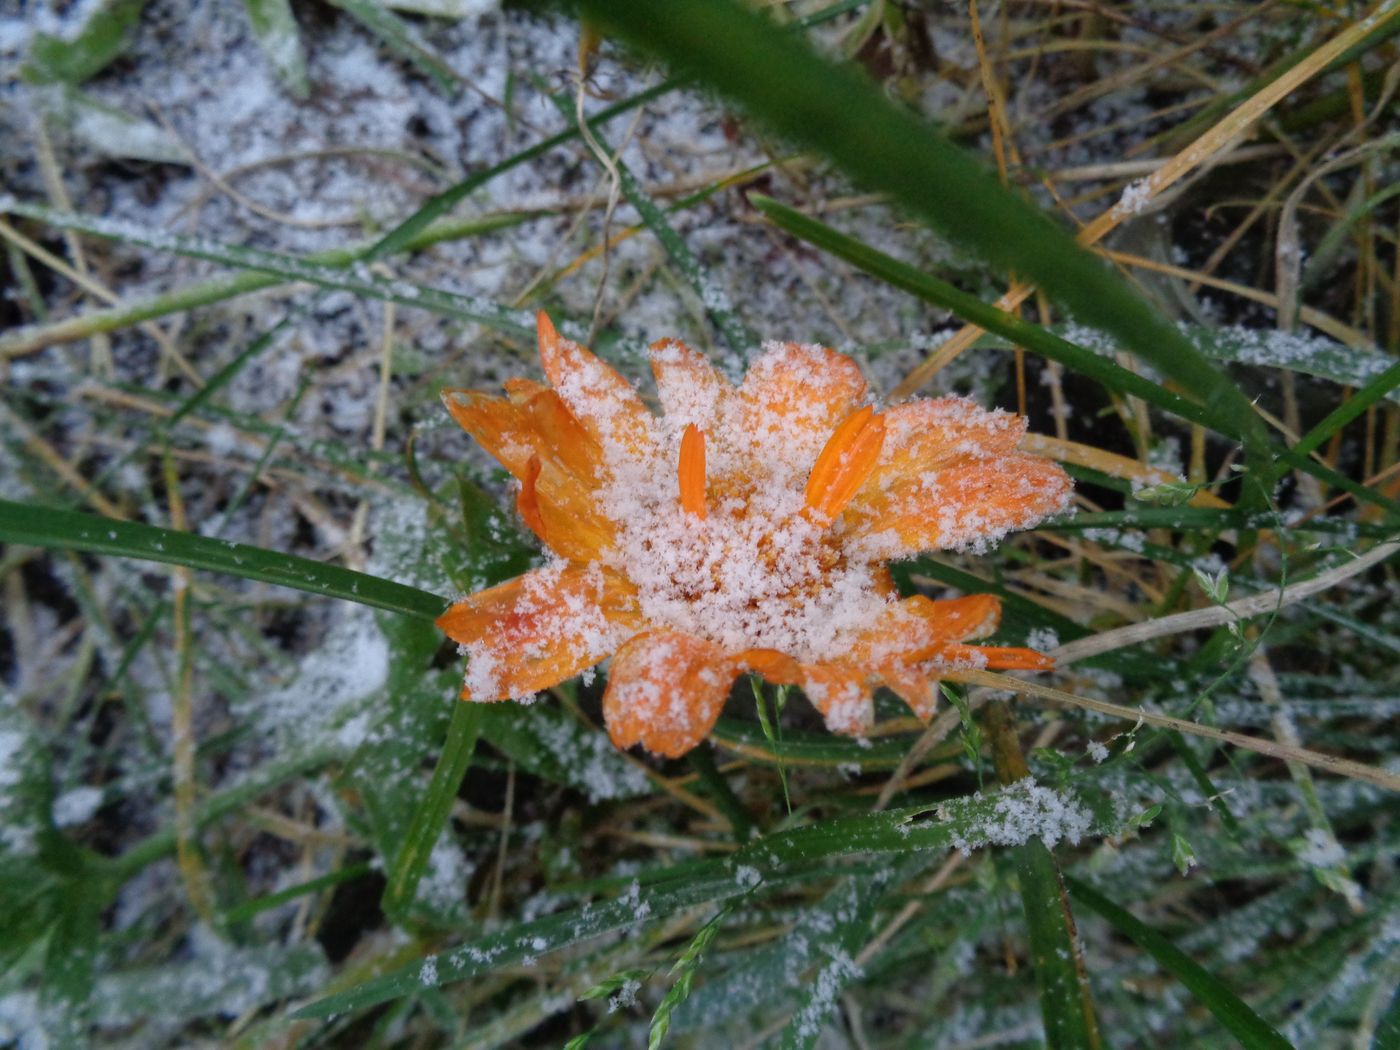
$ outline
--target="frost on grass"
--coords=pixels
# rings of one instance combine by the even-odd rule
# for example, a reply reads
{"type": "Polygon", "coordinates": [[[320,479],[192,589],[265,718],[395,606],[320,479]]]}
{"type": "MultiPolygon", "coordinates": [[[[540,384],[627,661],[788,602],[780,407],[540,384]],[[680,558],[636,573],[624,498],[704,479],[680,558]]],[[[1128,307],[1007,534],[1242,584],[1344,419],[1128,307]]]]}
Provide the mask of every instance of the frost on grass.
{"type": "Polygon", "coordinates": [[[950,842],[966,856],[974,849],[989,845],[1016,846],[1036,837],[1051,848],[1063,841],[1075,846],[1091,831],[1094,822],[1092,813],[1072,795],[1039,785],[1028,777],[993,795],[975,794],[964,800],[968,806],[991,800],[991,812],[985,817],[971,819],[954,832],[950,842]]]}
{"type": "Polygon", "coordinates": [[[427,867],[417,887],[416,898],[440,917],[452,916],[459,921],[463,918],[467,883],[475,866],[451,836],[444,834],[437,839],[430,853],[427,867]]]}
{"type": "Polygon", "coordinates": [[[177,1019],[205,1016],[235,1017],[268,1002],[308,993],[323,986],[329,975],[319,948],[270,946],[236,947],[201,925],[190,930],[178,959],[162,967],[132,970],[99,979],[93,999],[94,1014],[101,1025],[125,1025],[159,1016],[177,1019]]]}

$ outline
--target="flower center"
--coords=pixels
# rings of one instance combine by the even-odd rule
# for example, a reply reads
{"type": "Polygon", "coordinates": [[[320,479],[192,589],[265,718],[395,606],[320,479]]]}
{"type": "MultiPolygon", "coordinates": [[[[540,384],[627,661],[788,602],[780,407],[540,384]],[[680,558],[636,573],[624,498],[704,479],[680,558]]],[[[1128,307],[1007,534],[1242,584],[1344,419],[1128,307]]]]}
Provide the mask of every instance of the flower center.
{"type": "Polygon", "coordinates": [[[615,480],[608,500],[610,516],[619,524],[619,566],[637,587],[643,615],[652,623],[699,635],[733,651],[754,648],[779,649],[806,661],[842,653],[850,637],[888,605],[879,585],[879,563],[847,550],[833,523],[872,471],[884,438],[884,420],[865,407],[835,429],[801,489],[788,464],[749,463],[731,453],[721,459],[728,469],[712,479],[706,477],[706,434],[691,423],[681,435],[673,475],[658,464],[615,480]]]}

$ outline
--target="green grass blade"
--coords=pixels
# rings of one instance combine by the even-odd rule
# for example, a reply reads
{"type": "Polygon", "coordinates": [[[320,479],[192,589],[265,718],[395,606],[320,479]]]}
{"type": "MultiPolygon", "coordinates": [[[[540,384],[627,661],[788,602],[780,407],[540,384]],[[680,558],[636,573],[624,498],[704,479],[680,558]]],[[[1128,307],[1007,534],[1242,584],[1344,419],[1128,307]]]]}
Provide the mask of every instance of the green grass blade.
{"type": "Polygon", "coordinates": [[[1330,413],[1299,440],[1292,450],[1295,455],[1306,456],[1320,448],[1335,434],[1400,384],[1400,361],[1397,361],[1362,387],[1330,413]]]}
{"type": "Polygon", "coordinates": [[[1231,991],[1228,986],[1202,967],[1164,936],[1086,884],[1068,876],[1066,881],[1075,900],[1082,903],[1105,919],[1121,934],[1149,953],[1160,966],[1179,980],[1210,1010],[1242,1045],[1250,1050],[1291,1050],[1291,1044],[1231,991]]]}
{"type": "MultiPolygon", "coordinates": [[[[945,235],[1004,269],[1034,280],[1082,322],[1111,333],[1198,399],[1219,426],[1240,428],[1250,457],[1266,472],[1271,464],[1268,435],[1248,399],[1165,319],[1156,313],[1098,258],[1077,245],[1065,231],[1021,197],[1000,185],[979,160],[959,149],[908,110],[896,105],[857,71],[829,64],[802,42],[733,0],[581,0],[580,8],[604,26],[735,99],[776,130],[824,153],[862,185],[886,192],[945,235]]],[[[1263,505],[1265,492],[1255,486],[1250,501],[1263,505]]]]}
{"type": "Polygon", "coordinates": [[[256,899],[250,900],[226,911],[223,917],[225,924],[232,925],[243,923],[261,913],[303,896],[369,875],[374,871],[368,863],[359,863],[336,869],[325,874],[256,899]]]}
{"type": "Polygon", "coordinates": [[[325,597],[333,597],[430,620],[441,614],[448,603],[442,598],[409,586],[345,568],[243,544],[89,514],[0,500],[0,542],[70,550],[182,565],[285,586],[325,597]]]}
{"type": "Polygon", "coordinates": [[[381,40],[391,50],[399,54],[429,76],[444,93],[455,93],[460,87],[457,77],[447,63],[419,39],[406,22],[375,0],[330,0],[333,5],[343,10],[381,40]]]}
{"type": "Polygon", "coordinates": [[[306,99],[310,93],[304,51],[298,26],[288,0],[244,0],[250,25],[261,49],[281,84],[297,99],[306,99]]]}
{"type": "Polygon", "coordinates": [[[484,705],[458,701],[454,706],[444,745],[427,790],[414,814],[402,847],[389,874],[382,903],[385,914],[400,915],[413,899],[420,881],[428,865],[432,849],[442,833],[476,745],[482,719],[484,705]]]}
{"type": "Polygon", "coordinates": [[[996,308],[944,281],[923,272],[766,196],[750,193],[749,200],[779,228],[846,261],[868,273],[923,300],[952,311],[957,316],[1087,376],[1120,393],[1135,396],[1184,418],[1238,437],[1238,429],[1232,422],[1217,420],[1205,408],[1039,326],[996,308]]]}
{"type": "Polygon", "coordinates": [[[304,281],[323,288],[345,290],[360,295],[442,313],[519,336],[532,337],[534,332],[533,316],[525,311],[509,310],[485,300],[409,282],[379,277],[364,266],[344,268],[319,262],[309,258],[227,244],[208,238],[170,234],[98,217],[64,212],[0,196],[0,211],[23,215],[55,226],[174,254],[207,260],[237,269],[255,271],[289,281],[304,281]]]}
{"type": "Polygon", "coordinates": [[[1101,1045],[1093,1004],[1089,992],[1075,925],[1060,872],[1050,850],[1038,839],[1033,839],[1011,850],[1013,864],[1017,873],[1048,1046],[1054,1050],[1094,1050],[1101,1045]]]}
{"type": "MultiPolygon", "coordinates": [[[[54,344],[87,338],[95,334],[111,332],[149,320],[227,300],[284,283],[278,275],[254,271],[243,271],[108,308],[98,309],[50,323],[20,327],[0,335],[0,354],[11,355],[26,353],[54,344]]],[[[447,219],[416,232],[399,250],[412,250],[447,241],[518,225],[531,217],[530,213],[506,212],[459,219],[447,219]]],[[[346,266],[367,257],[376,244],[306,255],[307,260],[326,266],[346,266]]]]}

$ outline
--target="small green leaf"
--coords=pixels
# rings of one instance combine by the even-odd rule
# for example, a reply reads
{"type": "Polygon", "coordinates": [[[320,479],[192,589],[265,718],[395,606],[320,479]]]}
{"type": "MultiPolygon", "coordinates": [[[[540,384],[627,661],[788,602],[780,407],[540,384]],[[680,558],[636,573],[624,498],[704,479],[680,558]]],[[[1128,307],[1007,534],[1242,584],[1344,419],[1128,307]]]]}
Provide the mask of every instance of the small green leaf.
{"type": "Polygon", "coordinates": [[[580,1001],[586,1001],[610,996],[622,989],[630,983],[644,981],[650,977],[653,971],[639,968],[634,968],[621,971],[596,984],[578,996],[580,1001]]]}
{"type": "Polygon", "coordinates": [[[1171,844],[1172,859],[1182,876],[1186,876],[1192,868],[1198,863],[1195,853],[1187,839],[1178,832],[1172,831],[1171,844]]]}
{"type": "Polygon", "coordinates": [[[1173,481],[1137,489],[1132,494],[1134,499],[1140,502],[1157,504],[1167,507],[1177,507],[1185,505],[1202,487],[1183,481],[1173,481]]]}
{"type": "Polygon", "coordinates": [[[1162,812],[1162,804],[1156,803],[1145,810],[1135,815],[1129,819],[1128,826],[1134,828],[1148,828],[1162,812]]]}

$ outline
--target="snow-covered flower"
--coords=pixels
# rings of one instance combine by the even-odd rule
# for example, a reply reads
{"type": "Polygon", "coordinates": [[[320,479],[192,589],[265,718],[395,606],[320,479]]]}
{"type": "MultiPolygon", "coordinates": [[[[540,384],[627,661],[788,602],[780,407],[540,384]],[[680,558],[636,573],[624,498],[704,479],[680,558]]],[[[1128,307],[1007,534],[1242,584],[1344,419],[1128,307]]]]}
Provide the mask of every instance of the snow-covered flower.
{"type": "Polygon", "coordinates": [[[602,706],[613,743],[675,757],[695,747],[711,730],[738,674],[752,671],[773,682],[800,686],[833,731],[861,735],[873,720],[872,690],[883,683],[925,720],[935,711],[938,674],[956,668],[1046,669],[1052,662],[1035,650],[965,645],[996,630],[1001,604],[992,596],[899,599],[885,562],[932,549],[985,549],[1010,530],[1024,528],[1067,506],[1072,483],[1056,463],[1017,451],[1026,421],[955,397],[912,401],[876,412],[859,368],[850,358],[810,344],[768,344],[736,388],[700,355],[672,339],[656,343],[649,352],[664,415],[656,417],[624,378],[584,348],[562,337],[542,312],[537,317],[540,356],[550,385],[510,379],[504,398],[462,389],[443,393],[449,411],[518,481],[517,509],[554,558],[551,564],[454,603],[437,623],[468,655],[464,700],[523,699],[612,657],[602,706]]]}

